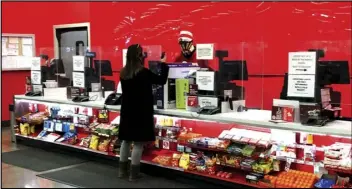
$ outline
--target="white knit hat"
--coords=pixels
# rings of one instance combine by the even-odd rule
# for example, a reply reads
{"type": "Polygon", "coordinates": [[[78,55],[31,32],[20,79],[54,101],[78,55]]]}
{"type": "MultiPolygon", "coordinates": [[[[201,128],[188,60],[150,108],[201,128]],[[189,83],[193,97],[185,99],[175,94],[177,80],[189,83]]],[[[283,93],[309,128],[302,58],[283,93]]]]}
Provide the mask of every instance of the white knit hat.
{"type": "Polygon", "coordinates": [[[184,31],[180,31],[179,37],[179,41],[192,41],[193,39],[193,34],[189,31],[182,30],[184,31]]]}

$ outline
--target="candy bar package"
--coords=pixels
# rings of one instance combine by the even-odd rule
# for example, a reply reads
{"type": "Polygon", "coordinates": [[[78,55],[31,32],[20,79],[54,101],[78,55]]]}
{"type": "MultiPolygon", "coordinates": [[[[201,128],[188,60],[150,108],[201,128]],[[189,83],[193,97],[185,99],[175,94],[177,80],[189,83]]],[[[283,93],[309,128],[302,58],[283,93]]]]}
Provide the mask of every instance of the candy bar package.
{"type": "Polygon", "coordinates": [[[91,137],[85,137],[87,138],[82,138],[80,144],[78,144],[82,147],[88,148],[90,143],[91,137]]]}

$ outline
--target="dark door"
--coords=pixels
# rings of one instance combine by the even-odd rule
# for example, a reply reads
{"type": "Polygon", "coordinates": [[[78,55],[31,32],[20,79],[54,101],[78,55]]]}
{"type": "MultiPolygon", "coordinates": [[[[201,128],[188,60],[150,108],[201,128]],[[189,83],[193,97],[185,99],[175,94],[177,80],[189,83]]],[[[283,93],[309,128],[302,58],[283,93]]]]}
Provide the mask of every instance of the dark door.
{"type": "Polygon", "coordinates": [[[73,28],[57,29],[56,32],[56,36],[58,40],[59,44],[59,58],[62,59],[64,66],[66,77],[71,78],[72,78],[73,63],[72,62],[72,56],[79,55],[84,55],[84,53],[88,46],[88,28],[86,27],[76,27],[78,28],[73,28]]]}

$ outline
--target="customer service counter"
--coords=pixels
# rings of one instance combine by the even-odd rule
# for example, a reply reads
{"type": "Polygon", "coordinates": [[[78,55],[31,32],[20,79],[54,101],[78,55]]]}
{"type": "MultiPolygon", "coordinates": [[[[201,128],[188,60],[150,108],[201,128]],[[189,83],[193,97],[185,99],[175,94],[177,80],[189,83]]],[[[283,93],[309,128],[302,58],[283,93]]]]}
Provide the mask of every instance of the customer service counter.
{"type": "MultiPolygon", "coordinates": [[[[251,186],[252,187],[268,187],[265,183],[248,181],[253,177],[248,176],[248,168],[244,172],[243,167],[235,168],[236,165],[229,165],[230,161],[224,163],[219,160],[215,166],[219,167],[210,172],[206,171],[193,170],[181,165],[181,157],[180,166],[173,164],[164,163],[167,156],[175,158],[175,153],[185,154],[195,152],[211,152],[216,153],[216,157],[221,156],[218,154],[230,154],[229,149],[223,148],[223,144],[216,148],[201,144],[202,140],[197,141],[185,139],[182,133],[185,130],[207,138],[207,140],[220,141],[227,137],[224,133],[236,136],[241,132],[243,134],[242,139],[247,137],[247,143],[242,145],[250,145],[255,146],[266,138],[266,147],[271,148],[270,152],[277,150],[270,146],[278,145],[278,143],[284,143],[285,149],[294,149],[294,156],[281,157],[283,152],[260,154],[259,158],[271,159],[273,161],[278,161],[289,162],[296,165],[287,168],[291,170],[303,172],[312,172],[313,168],[319,167],[332,168],[324,161],[325,153],[331,145],[344,143],[345,146],[351,144],[351,136],[352,130],[351,121],[332,121],[321,127],[306,126],[298,123],[278,123],[270,122],[271,111],[263,110],[250,110],[243,112],[237,112],[223,113],[212,115],[203,115],[183,110],[178,110],[164,109],[166,110],[155,109],[156,123],[156,129],[159,129],[155,146],[149,149],[152,152],[143,155],[142,162],[146,164],[153,165],[186,173],[224,182],[251,186]],[[220,170],[226,171],[227,175],[223,177],[215,173],[220,170]],[[307,153],[307,149],[314,149],[310,155],[314,157],[310,159],[306,157],[307,153]],[[173,119],[169,125],[165,123],[173,119]],[[166,134],[162,134],[162,130],[166,130],[166,134]],[[176,134],[175,130],[182,131],[176,134]],[[165,122],[160,124],[161,119],[165,122]],[[185,151],[179,152],[186,147],[185,151]],[[253,140],[255,144],[250,144],[253,140]],[[182,120],[180,123],[176,120],[182,120]]],[[[102,110],[107,110],[114,113],[109,116],[109,121],[105,124],[118,125],[119,121],[115,122],[116,117],[119,117],[120,106],[104,106],[103,101],[94,101],[77,103],[67,99],[56,99],[45,97],[30,97],[22,95],[16,95],[14,98],[14,105],[18,106],[22,103],[44,105],[44,107],[34,107],[41,111],[49,111],[56,108],[57,111],[64,111],[66,105],[78,109],[92,109],[83,111],[92,112],[88,115],[92,117],[102,110]]],[[[118,152],[106,151],[80,145],[87,135],[88,129],[77,128],[77,132],[85,131],[77,134],[77,143],[73,144],[56,140],[40,137],[40,132],[47,126],[43,126],[38,130],[31,133],[22,134],[22,128],[18,130],[20,112],[16,107],[12,112],[11,121],[12,138],[15,143],[19,138],[22,142],[31,141],[35,141],[72,148],[87,153],[93,153],[112,158],[119,158],[118,152]]],[[[339,172],[343,171],[346,172],[345,165],[334,166],[334,171],[339,172]]],[[[100,137],[109,137],[109,133],[105,132],[100,137]]],[[[55,128],[49,131],[55,133],[55,128]]],[[[72,115],[80,117],[85,115],[72,115]]],[[[314,185],[308,185],[304,187],[311,187],[314,185]]],[[[253,170],[258,168],[253,165],[253,170]]],[[[277,172],[285,172],[278,169],[277,172]]],[[[248,156],[244,162],[248,160],[248,156]]]]}

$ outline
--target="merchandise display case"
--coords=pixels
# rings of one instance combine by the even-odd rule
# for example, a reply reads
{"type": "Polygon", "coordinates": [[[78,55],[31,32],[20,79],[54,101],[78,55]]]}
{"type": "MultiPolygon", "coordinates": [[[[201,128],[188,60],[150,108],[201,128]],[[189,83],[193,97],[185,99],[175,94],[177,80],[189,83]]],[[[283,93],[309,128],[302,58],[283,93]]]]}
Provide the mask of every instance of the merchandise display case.
{"type": "MultiPolygon", "coordinates": [[[[272,123],[267,120],[254,120],[246,119],[245,114],[250,112],[234,113],[226,119],[226,115],[212,115],[195,117],[195,113],[190,113],[184,110],[155,110],[155,130],[157,138],[156,142],[145,146],[142,162],[148,164],[211,178],[237,184],[248,185],[254,187],[313,187],[317,182],[318,175],[332,173],[349,177],[351,173],[351,137],[347,135],[351,132],[350,121],[341,121],[328,123],[328,129],[306,126],[298,124],[272,123]],[[284,180],[290,177],[296,178],[288,181],[284,180]]],[[[64,146],[102,155],[108,157],[119,158],[118,151],[119,143],[116,137],[118,130],[120,106],[108,106],[104,107],[101,101],[74,103],[70,100],[59,100],[43,97],[32,97],[17,95],[14,99],[16,120],[14,120],[13,134],[17,140],[35,140],[64,146]],[[107,110],[108,120],[102,118],[102,110],[107,110]]]]}

